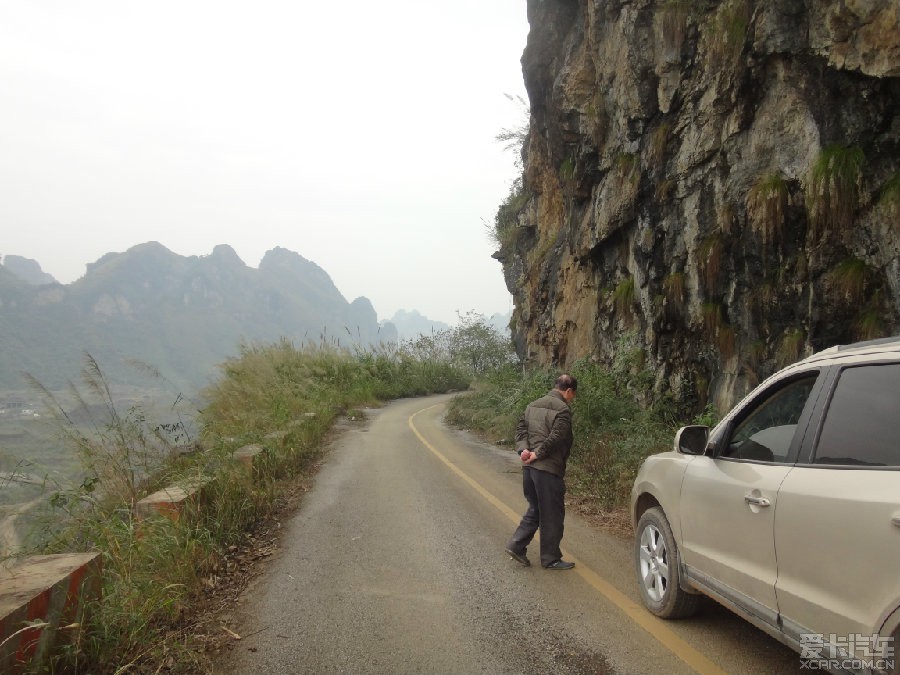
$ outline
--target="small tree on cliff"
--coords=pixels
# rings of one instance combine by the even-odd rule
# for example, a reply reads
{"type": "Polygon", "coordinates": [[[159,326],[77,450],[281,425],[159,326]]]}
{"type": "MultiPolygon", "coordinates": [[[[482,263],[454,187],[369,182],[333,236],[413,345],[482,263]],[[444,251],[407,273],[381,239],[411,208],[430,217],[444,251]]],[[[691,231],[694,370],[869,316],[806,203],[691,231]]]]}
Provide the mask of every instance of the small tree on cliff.
{"type": "Polygon", "coordinates": [[[528,104],[522,96],[505,93],[504,96],[510,101],[516,104],[519,110],[520,120],[516,126],[503,128],[494,138],[504,145],[504,149],[513,152],[515,156],[515,167],[521,172],[523,168],[523,150],[528,133],[530,121],[530,113],[528,104]]]}
{"type": "Polygon", "coordinates": [[[512,243],[515,235],[516,227],[520,213],[528,201],[528,196],[524,189],[523,173],[524,167],[524,148],[528,136],[530,121],[530,110],[527,102],[522,96],[516,95],[504,94],[508,100],[518,105],[520,117],[518,125],[502,129],[495,137],[498,142],[502,143],[505,149],[514,153],[517,176],[512,182],[509,193],[498,209],[493,224],[485,223],[489,238],[502,249],[512,243]]]}

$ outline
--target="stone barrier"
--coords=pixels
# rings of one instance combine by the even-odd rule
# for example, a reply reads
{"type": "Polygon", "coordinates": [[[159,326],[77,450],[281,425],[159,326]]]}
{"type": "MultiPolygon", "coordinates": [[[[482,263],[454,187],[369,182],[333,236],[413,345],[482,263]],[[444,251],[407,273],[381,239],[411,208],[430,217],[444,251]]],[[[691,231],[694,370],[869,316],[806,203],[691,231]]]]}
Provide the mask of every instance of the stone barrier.
{"type": "Polygon", "coordinates": [[[241,447],[233,452],[232,457],[244,467],[248,475],[253,475],[260,470],[260,464],[264,459],[267,452],[265,448],[258,444],[250,444],[241,447]]]}
{"type": "Polygon", "coordinates": [[[181,485],[172,485],[151,494],[138,501],[135,506],[135,514],[139,520],[158,514],[167,516],[174,521],[178,520],[188,505],[198,506],[203,495],[203,489],[211,482],[212,478],[199,478],[186,482],[181,485]]]}
{"type": "Polygon", "coordinates": [[[101,555],[96,553],[29,556],[0,567],[0,673],[11,675],[27,672],[44,672],[48,670],[52,656],[65,645],[76,643],[84,618],[87,602],[100,598],[101,555]]]}
{"type": "MultiPolygon", "coordinates": [[[[9,675],[50,670],[52,657],[63,645],[76,643],[84,621],[86,602],[100,599],[101,579],[101,553],[76,553],[25,557],[0,566],[0,674],[9,675]]],[[[177,522],[188,507],[201,508],[205,489],[214,478],[200,477],[178,485],[171,485],[141,499],[135,506],[135,515],[140,520],[156,515],[163,515],[177,522]]],[[[245,467],[248,475],[252,477],[260,471],[260,465],[272,451],[258,444],[250,444],[233,451],[233,458],[245,467]]],[[[281,431],[266,435],[266,441],[280,442],[287,433],[281,431]]]]}

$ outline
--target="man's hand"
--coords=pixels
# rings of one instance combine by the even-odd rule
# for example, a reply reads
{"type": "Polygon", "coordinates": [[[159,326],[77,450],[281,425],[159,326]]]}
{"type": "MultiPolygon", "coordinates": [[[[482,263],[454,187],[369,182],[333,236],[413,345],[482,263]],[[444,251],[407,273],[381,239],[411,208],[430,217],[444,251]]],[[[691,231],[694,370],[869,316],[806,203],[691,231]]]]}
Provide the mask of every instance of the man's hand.
{"type": "Polygon", "coordinates": [[[524,464],[530,464],[536,460],[536,453],[535,453],[527,449],[522,451],[520,455],[521,459],[524,464]]]}

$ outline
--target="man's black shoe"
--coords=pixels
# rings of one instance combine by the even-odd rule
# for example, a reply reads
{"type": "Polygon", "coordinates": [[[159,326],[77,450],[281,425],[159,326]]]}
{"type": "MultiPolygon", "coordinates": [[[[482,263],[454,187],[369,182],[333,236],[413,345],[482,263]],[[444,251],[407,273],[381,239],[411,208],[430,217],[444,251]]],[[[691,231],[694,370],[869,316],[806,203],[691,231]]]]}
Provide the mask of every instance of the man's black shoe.
{"type": "Polygon", "coordinates": [[[511,549],[507,548],[506,551],[509,556],[517,562],[522,565],[527,567],[531,565],[529,560],[524,553],[518,553],[511,549]]]}
{"type": "Polygon", "coordinates": [[[560,559],[546,566],[545,565],[545,569],[552,570],[569,570],[575,567],[575,563],[571,562],[564,561],[560,559]]]}

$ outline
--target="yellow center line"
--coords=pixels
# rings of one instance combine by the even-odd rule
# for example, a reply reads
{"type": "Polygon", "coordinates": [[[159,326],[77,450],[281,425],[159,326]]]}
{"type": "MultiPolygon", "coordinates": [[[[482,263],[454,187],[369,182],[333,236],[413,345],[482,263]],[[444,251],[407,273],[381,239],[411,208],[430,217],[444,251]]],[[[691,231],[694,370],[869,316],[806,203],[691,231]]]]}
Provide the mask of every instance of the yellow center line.
{"type": "MultiPolygon", "coordinates": [[[[702,675],[726,675],[726,672],[667,627],[663,621],[651,614],[583,563],[570,554],[564,552],[564,556],[576,564],[574,570],[585,581],[648,633],[696,672],[702,675]]],[[[413,421],[415,416],[444,404],[437,404],[418,411],[408,418],[408,426],[423,444],[427,448],[452,471],[515,524],[519,523],[520,515],[491,493],[434,447],[416,428],[413,421]]]]}

